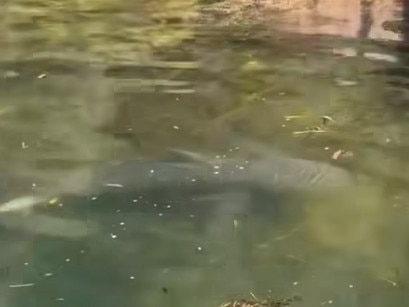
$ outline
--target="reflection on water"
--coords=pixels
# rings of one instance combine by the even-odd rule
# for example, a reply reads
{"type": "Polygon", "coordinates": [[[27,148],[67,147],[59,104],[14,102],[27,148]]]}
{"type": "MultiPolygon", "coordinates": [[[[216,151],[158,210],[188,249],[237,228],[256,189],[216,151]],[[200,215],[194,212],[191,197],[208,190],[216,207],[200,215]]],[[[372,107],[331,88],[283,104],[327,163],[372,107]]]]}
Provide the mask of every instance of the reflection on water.
{"type": "Polygon", "coordinates": [[[258,296],[303,297],[293,306],[407,306],[408,256],[408,140],[407,74],[405,49],[406,25],[400,4],[389,1],[323,1],[277,1],[270,7],[268,1],[179,1],[175,0],[137,1],[54,1],[45,3],[23,0],[1,4],[0,97],[0,197],[4,204],[0,209],[0,306],[79,305],[122,306],[217,306],[228,299],[246,297],[252,292],[258,296]],[[179,152],[171,149],[184,148],[193,152],[179,152]]]}

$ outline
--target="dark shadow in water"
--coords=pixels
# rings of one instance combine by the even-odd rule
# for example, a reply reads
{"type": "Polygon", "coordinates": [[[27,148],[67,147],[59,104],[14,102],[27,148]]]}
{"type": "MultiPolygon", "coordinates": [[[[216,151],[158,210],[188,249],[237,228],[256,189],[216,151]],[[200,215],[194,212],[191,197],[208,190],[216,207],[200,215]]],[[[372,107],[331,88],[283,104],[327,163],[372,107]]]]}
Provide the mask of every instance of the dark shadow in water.
{"type": "Polygon", "coordinates": [[[402,5],[403,13],[403,19],[404,25],[401,30],[402,32],[403,40],[406,45],[409,43],[409,27],[407,26],[409,23],[409,1],[407,0],[398,0],[397,2],[401,4],[402,5]]]}
{"type": "Polygon", "coordinates": [[[360,28],[358,32],[358,37],[361,38],[367,38],[372,26],[373,22],[372,11],[373,1],[369,0],[361,0],[361,23],[360,28]]]}

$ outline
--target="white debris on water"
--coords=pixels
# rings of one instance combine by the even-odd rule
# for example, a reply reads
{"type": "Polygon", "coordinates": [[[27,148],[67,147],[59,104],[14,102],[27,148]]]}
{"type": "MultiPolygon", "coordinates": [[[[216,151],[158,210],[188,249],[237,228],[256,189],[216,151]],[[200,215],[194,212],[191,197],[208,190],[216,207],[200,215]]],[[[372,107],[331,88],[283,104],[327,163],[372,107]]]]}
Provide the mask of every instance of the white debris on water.
{"type": "Polygon", "coordinates": [[[354,80],[349,80],[338,78],[336,80],[335,78],[335,83],[337,86],[344,87],[353,86],[358,85],[358,82],[354,80]]]}
{"type": "Polygon", "coordinates": [[[396,63],[400,61],[398,59],[396,56],[387,54],[378,53],[370,52],[366,52],[365,54],[364,52],[364,57],[371,60],[383,61],[392,63],[396,63]]]}
{"type": "Polygon", "coordinates": [[[125,185],[114,183],[106,183],[105,186],[114,187],[123,188],[124,186],[125,185]]]}
{"type": "Polygon", "coordinates": [[[35,283],[25,283],[23,284],[13,284],[9,285],[9,288],[19,288],[26,287],[30,287],[35,285],[35,283]]]}

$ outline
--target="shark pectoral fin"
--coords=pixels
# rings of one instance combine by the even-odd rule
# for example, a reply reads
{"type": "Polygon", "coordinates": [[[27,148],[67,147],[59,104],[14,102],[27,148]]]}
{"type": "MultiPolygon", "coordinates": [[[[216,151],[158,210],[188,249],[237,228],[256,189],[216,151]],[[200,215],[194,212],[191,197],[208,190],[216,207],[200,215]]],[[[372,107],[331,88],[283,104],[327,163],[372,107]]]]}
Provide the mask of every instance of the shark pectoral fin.
{"type": "Polygon", "coordinates": [[[176,148],[168,148],[168,151],[178,160],[194,162],[198,162],[206,166],[210,166],[212,164],[212,160],[204,155],[198,153],[180,149],[176,148]]]}
{"type": "Polygon", "coordinates": [[[0,225],[8,229],[22,231],[34,235],[43,235],[51,237],[60,237],[68,239],[80,239],[99,232],[99,224],[95,222],[73,219],[59,217],[42,214],[33,214],[29,216],[23,216],[14,212],[4,215],[0,215],[0,225]]]}
{"type": "Polygon", "coordinates": [[[12,199],[7,202],[0,205],[0,213],[9,212],[22,212],[28,210],[32,210],[33,207],[42,204],[46,199],[43,197],[39,197],[31,195],[27,195],[23,196],[12,199]]]}

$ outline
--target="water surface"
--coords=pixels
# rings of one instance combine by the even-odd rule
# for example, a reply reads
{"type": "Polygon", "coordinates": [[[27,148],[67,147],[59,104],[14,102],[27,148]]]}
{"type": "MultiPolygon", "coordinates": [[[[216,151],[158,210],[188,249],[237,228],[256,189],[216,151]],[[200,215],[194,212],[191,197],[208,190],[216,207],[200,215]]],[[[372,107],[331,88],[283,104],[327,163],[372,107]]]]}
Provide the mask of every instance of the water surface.
{"type": "MultiPolygon", "coordinates": [[[[236,8],[216,22],[202,16],[204,2],[160,0],[147,3],[139,1],[56,1],[44,3],[33,1],[16,1],[2,5],[0,67],[0,166],[4,175],[1,179],[3,201],[32,193],[50,195],[50,205],[35,210],[36,215],[3,215],[0,231],[1,249],[0,262],[1,306],[157,306],[216,306],[233,297],[249,297],[250,291],[260,297],[271,295],[282,297],[300,295],[303,299],[294,306],[407,306],[408,178],[408,117],[405,27],[395,27],[388,37],[379,27],[390,16],[355,4],[354,16],[345,32],[341,10],[330,13],[339,19],[321,18],[320,26],[307,21],[303,32],[288,17],[298,6],[290,7],[286,14],[261,15],[257,7],[236,8]],[[89,182],[96,164],[134,159],[164,159],[169,148],[184,148],[202,153],[212,152],[221,159],[235,157],[247,159],[253,150],[226,141],[231,133],[240,134],[292,157],[331,163],[366,179],[365,185],[314,194],[295,193],[283,195],[254,193],[259,197],[251,197],[247,189],[232,188],[224,181],[214,190],[198,192],[174,188],[148,194],[137,191],[104,195],[88,194],[75,195],[89,182]],[[246,16],[258,16],[251,23],[246,16]]],[[[396,12],[403,12],[399,4],[388,3],[396,12]]],[[[313,1],[322,10],[328,5],[323,1],[313,1]]]]}

